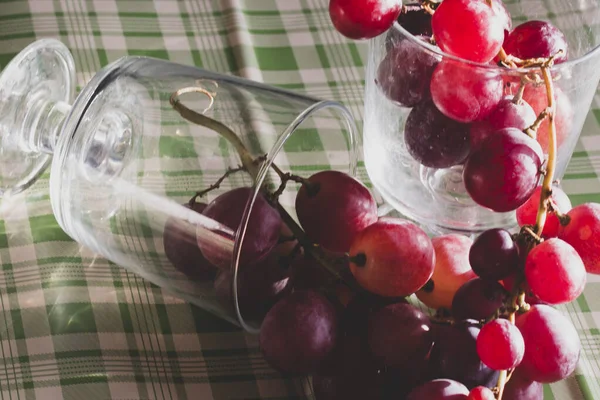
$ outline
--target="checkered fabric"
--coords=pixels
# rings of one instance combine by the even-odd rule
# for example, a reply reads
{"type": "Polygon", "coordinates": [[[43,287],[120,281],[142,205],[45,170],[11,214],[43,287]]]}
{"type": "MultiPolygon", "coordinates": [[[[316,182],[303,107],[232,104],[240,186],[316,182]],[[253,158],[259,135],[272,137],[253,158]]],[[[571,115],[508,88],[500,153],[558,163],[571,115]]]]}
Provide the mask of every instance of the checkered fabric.
{"type": "MultiPolygon", "coordinates": [[[[67,400],[276,399],[312,399],[307,380],[283,376],[268,366],[259,352],[257,338],[106,260],[71,240],[56,223],[49,204],[47,173],[25,193],[0,201],[0,399],[18,400],[67,400]]],[[[366,44],[346,40],[333,30],[324,0],[0,0],[0,70],[26,45],[40,38],[56,38],[67,45],[75,58],[78,89],[82,88],[100,68],[125,55],[145,55],[252,79],[345,104],[360,123],[362,116],[366,44]]],[[[600,278],[591,275],[584,296],[564,307],[580,334],[584,351],[576,374],[563,382],[545,386],[545,399],[569,400],[600,399],[600,321],[600,278]]],[[[574,204],[600,200],[600,182],[596,176],[600,166],[600,97],[596,98],[563,183],[574,204]]],[[[294,139],[284,149],[292,154],[311,144],[294,139]]],[[[306,168],[306,157],[287,157],[292,167],[306,168]]],[[[368,180],[361,168],[360,178],[368,180]]]]}

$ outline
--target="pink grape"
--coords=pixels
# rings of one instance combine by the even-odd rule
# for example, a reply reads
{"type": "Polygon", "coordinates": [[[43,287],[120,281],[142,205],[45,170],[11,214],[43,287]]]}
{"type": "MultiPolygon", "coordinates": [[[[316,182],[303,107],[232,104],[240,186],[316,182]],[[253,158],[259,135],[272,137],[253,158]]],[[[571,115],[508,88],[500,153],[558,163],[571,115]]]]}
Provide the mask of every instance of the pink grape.
{"type": "MultiPolygon", "coordinates": [[[[259,192],[257,196],[248,220],[245,238],[242,244],[240,262],[242,266],[251,265],[265,258],[278,243],[282,222],[279,213],[268,202],[263,194],[259,192]]],[[[254,189],[249,187],[240,187],[223,193],[210,202],[204,210],[202,214],[230,228],[235,232],[239,229],[247,204],[254,189]]],[[[215,265],[224,268],[228,268],[231,261],[232,255],[230,251],[215,247],[213,242],[199,241],[199,245],[205,257],[215,265]]]]}
{"type": "Polygon", "coordinates": [[[382,365],[401,368],[410,368],[412,364],[425,360],[433,343],[433,336],[428,316],[411,304],[397,303],[386,306],[375,313],[369,320],[369,331],[368,336],[369,346],[373,355],[382,365]]]}
{"type": "Polygon", "coordinates": [[[525,275],[529,286],[533,294],[543,301],[550,304],[561,304],[575,300],[583,292],[586,282],[586,270],[583,262],[575,249],[569,243],[557,238],[551,238],[534,247],[528,254],[525,265],[525,275]]]}
{"type": "Polygon", "coordinates": [[[436,379],[425,383],[417,387],[410,392],[405,400],[466,400],[469,393],[469,390],[461,383],[457,381],[449,379],[436,379]]]}
{"type": "Polygon", "coordinates": [[[432,18],[433,33],[437,43],[441,49],[448,53],[461,58],[481,63],[485,63],[493,59],[500,49],[504,39],[504,32],[506,25],[506,17],[496,12],[497,7],[492,7],[484,0],[444,0],[436,10],[432,18]]]}
{"type": "Polygon", "coordinates": [[[351,271],[356,280],[362,287],[375,294],[386,297],[398,297],[410,295],[423,286],[429,279],[433,273],[435,262],[435,255],[432,241],[423,230],[412,222],[398,218],[383,217],[357,234],[350,248],[351,261],[350,266],[351,271]]]}
{"type": "MultiPolygon", "coordinates": [[[[438,109],[445,115],[454,120],[465,123],[482,120],[488,117],[502,99],[503,89],[503,81],[500,75],[493,70],[476,67],[445,58],[435,69],[433,73],[430,86],[432,99],[438,109]]],[[[475,2],[480,0],[472,0],[475,2]]]]}
{"type": "MultiPolygon", "coordinates": [[[[536,221],[542,188],[540,184],[535,190],[527,201],[516,210],[516,215],[517,221],[520,226],[529,225],[535,225],[536,221]]],[[[552,186],[552,192],[551,199],[561,213],[565,214],[571,210],[572,206],[569,198],[565,192],[558,186],[552,186]]],[[[552,237],[557,237],[560,227],[560,222],[555,213],[548,213],[542,232],[542,236],[547,238],[552,237]]]]}
{"type": "Polygon", "coordinates": [[[278,302],[269,310],[264,319],[259,334],[259,345],[264,357],[270,365],[284,372],[305,374],[314,372],[320,363],[329,357],[335,346],[338,332],[338,322],[335,308],[324,296],[315,291],[295,291],[278,302]]]}
{"type": "Polygon", "coordinates": [[[498,104],[486,120],[475,122],[471,124],[470,133],[471,144],[472,148],[477,148],[488,136],[501,129],[511,127],[523,130],[533,124],[536,119],[536,114],[529,104],[522,100],[517,103],[513,102],[513,96],[505,96],[498,104]]]}
{"type": "Polygon", "coordinates": [[[544,397],[543,392],[543,384],[526,378],[524,377],[522,372],[516,369],[505,387],[503,398],[513,400],[543,400],[544,397]]]}
{"type": "Polygon", "coordinates": [[[477,350],[482,362],[490,368],[496,370],[506,370],[511,369],[520,364],[523,358],[525,347],[523,338],[518,328],[509,321],[505,319],[495,319],[485,324],[482,328],[477,339],[477,350]]]}
{"type": "Polygon", "coordinates": [[[530,310],[516,317],[516,325],[522,333],[525,345],[525,351],[523,359],[517,370],[522,372],[524,378],[543,383],[550,383],[559,381],[570,375],[576,368],[581,351],[581,344],[577,331],[568,318],[549,305],[533,305],[530,310]]]}
{"type": "Polygon", "coordinates": [[[295,203],[298,219],[306,234],[311,240],[329,250],[336,252],[347,252],[356,235],[368,226],[377,221],[377,204],[366,186],[356,179],[342,172],[333,170],[325,170],[308,177],[308,184],[303,184],[297,194],[295,203]]]}
{"type": "Polygon", "coordinates": [[[467,192],[476,203],[497,212],[505,212],[514,210],[524,203],[531,195],[538,184],[543,157],[539,144],[521,131],[515,128],[505,128],[492,135],[482,143],[480,147],[469,156],[463,170],[463,178],[467,192]]]}
{"type": "Polygon", "coordinates": [[[468,400],[495,400],[496,398],[494,394],[489,388],[483,386],[479,386],[474,388],[469,392],[467,399],[468,400]]]}
{"type": "MultiPolygon", "coordinates": [[[[215,278],[217,270],[203,255],[197,242],[196,237],[195,227],[180,220],[175,218],[170,218],[165,222],[163,241],[165,255],[175,268],[184,274],[189,278],[196,281],[209,281],[215,278]]],[[[192,205],[186,204],[182,205],[200,214],[206,207],[205,203],[196,202],[192,205]]]]}
{"type": "Polygon", "coordinates": [[[568,56],[568,44],[564,35],[560,30],[548,22],[536,20],[529,20],[515,27],[505,40],[503,46],[507,54],[515,56],[521,59],[538,58],[544,58],[556,55],[559,50],[563,50],[561,54],[555,57],[554,61],[556,65],[567,60],[568,56]]]}
{"type": "Polygon", "coordinates": [[[508,231],[500,228],[492,228],[481,233],[474,241],[469,252],[469,261],[473,270],[477,275],[486,280],[495,281],[502,279],[516,272],[520,262],[518,248],[508,231]]]}
{"type": "Polygon", "coordinates": [[[576,206],[567,213],[570,218],[570,222],[559,230],[559,238],[570,244],[577,252],[582,260],[588,273],[600,274],[600,204],[594,203],[587,203],[576,206]]]}

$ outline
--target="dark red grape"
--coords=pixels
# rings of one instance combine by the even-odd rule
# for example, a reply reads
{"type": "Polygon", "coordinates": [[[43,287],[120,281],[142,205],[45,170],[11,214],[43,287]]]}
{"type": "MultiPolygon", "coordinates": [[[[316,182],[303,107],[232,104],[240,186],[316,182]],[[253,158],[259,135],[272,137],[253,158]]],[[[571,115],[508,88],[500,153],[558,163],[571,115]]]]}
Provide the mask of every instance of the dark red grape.
{"type": "Polygon", "coordinates": [[[513,102],[512,96],[507,96],[499,102],[497,106],[492,112],[487,119],[473,123],[470,129],[471,148],[476,148],[491,134],[501,129],[511,127],[523,130],[531,126],[536,119],[536,114],[529,104],[522,100],[517,103],[513,102]]]}
{"type": "Polygon", "coordinates": [[[468,125],[457,122],[443,115],[435,106],[431,100],[425,100],[412,109],[406,121],[404,136],[404,140],[408,151],[414,159],[425,166],[435,168],[445,168],[462,163],[468,155],[470,150],[469,131],[468,125]]]}
{"type": "Polygon", "coordinates": [[[449,118],[465,123],[482,120],[488,117],[502,99],[503,93],[503,80],[496,70],[474,66],[448,59],[445,59],[435,68],[430,85],[432,99],[438,109],[449,118]]]}
{"type": "Polygon", "coordinates": [[[555,55],[560,49],[563,52],[554,59],[556,64],[566,61],[568,57],[568,45],[564,34],[557,28],[548,22],[536,20],[530,20],[516,26],[508,36],[503,46],[507,54],[515,56],[521,59],[538,58],[545,58],[555,55]]]}
{"type": "MultiPolygon", "coordinates": [[[[195,226],[187,224],[180,220],[175,218],[169,218],[165,224],[163,240],[165,255],[175,268],[192,280],[197,281],[208,281],[213,279],[216,275],[217,270],[203,255],[197,243],[195,226]]],[[[207,204],[201,203],[195,203],[191,206],[188,204],[183,204],[184,207],[189,208],[198,213],[202,213],[207,204]]]]}
{"type": "Polygon", "coordinates": [[[470,389],[477,386],[493,387],[497,382],[498,372],[489,368],[482,363],[477,352],[476,342],[480,329],[478,324],[472,320],[456,321],[453,325],[439,324],[433,324],[434,340],[434,345],[430,355],[430,377],[435,378],[442,378],[453,379],[463,383],[470,389]]]}
{"type": "Polygon", "coordinates": [[[588,273],[600,274],[600,204],[594,203],[585,203],[575,207],[566,214],[570,217],[570,222],[559,231],[559,238],[570,244],[577,252],[582,259],[588,273]]]}
{"type": "Polygon", "coordinates": [[[523,338],[518,328],[509,321],[505,319],[499,318],[486,323],[482,328],[477,339],[477,351],[483,363],[494,370],[509,370],[519,365],[524,355],[525,347],[523,338]]]}
{"type": "Polygon", "coordinates": [[[370,349],[376,360],[384,366],[403,368],[410,368],[412,363],[418,363],[425,359],[430,350],[433,343],[433,337],[428,316],[412,305],[403,303],[395,303],[387,306],[374,313],[369,321],[368,341],[370,349]]]}
{"type": "Polygon", "coordinates": [[[432,18],[433,33],[437,43],[441,49],[450,54],[464,59],[482,63],[490,61],[498,54],[504,39],[504,31],[507,24],[506,16],[497,11],[499,7],[490,6],[486,0],[444,0],[436,10],[432,18]]]}
{"type": "MultiPolygon", "coordinates": [[[[516,215],[517,221],[520,226],[529,225],[535,225],[540,201],[542,186],[540,185],[535,190],[527,201],[516,210],[516,215]]],[[[565,214],[571,210],[572,206],[569,198],[563,190],[557,186],[553,186],[552,191],[551,200],[561,213],[565,214]]],[[[558,236],[560,226],[560,222],[556,214],[551,212],[547,215],[542,234],[542,236],[546,238],[558,236]]]]}
{"type": "Polygon", "coordinates": [[[581,258],[573,247],[563,240],[556,238],[551,238],[534,247],[528,254],[525,265],[525,274],[528,285],[534,295],[543,301],[550,304],[563,304],[574,300],[584,291],[587,276],[585,267],[581,258]]]}
{"type": "Polygon", "coordinates": [[[448,379],[437,379],[425,383],[412,390],[405,400],[466,400],[469,393],[468,388],[460,382],[448,379]]]}
{"type": "Polygon", "coordinates": [[[308,254],[304,254],[296,258],[291,265],[290,285],[296,290],[311,289],[318,289],[330,285],[336,280],[336,277],[321,265],[318,261],[308,254]]]}
{"type": "Polygon", "coordinates": [[[518,249],[512,238],[511,234],[506,230],[498,228],[494,228],[485,231],[478,236],[473,243],[469,253],[469,261],[474,272],[483,279],[494,281],[500,280],[514,273],[520,265],[520,261],[518,249]]]}
{"type": "Polygon", "coordinates": [[[397,20],[400,25],[408,32],[415,36],[424,36],[431,37],[433,33],[431,23],[432,15],[423,8],[420,3],[405,4],[397,20]]]}
{"type": "Polygon", "coordinates": [[[544,383],[556,382],[569,376],[576,368],[581,351],[581,344],[577,331],[569,319],[551,306],[543,305],[535,305],[525,313],[517,316],[516,324],[523,336],[525,345],[525,353],[522,362],[516,370],[522,372],[524,378],[544,383]]]}
{"type": "Polygon", "coordinates": [[[398,297],[410,295],[423,286],[429,279],[433,272],[435,260],[433,245],[431,240],[423,230],[412,222],[398,218],[383,217],[359,233],[353,242],[349,253],[351,257],[350,269],[356,280],[362,287],[375,294],[386,297],[398,297]]]}
{"type": "Polygon", "coordinates": [[[303,184],[297,194],[295,203],[298,220],[310,239],[324,248],[336,252],[347,252],[357,234],[370,225],[377,221],[377,204],[368,189],[356,179],[344,173],[333,170],[325,170],[317,173],[308,178],[308,184],[303,184]]]}
{"type": "Polygon", "coordinates": [[[377,76],[377,81],[378,85],[386,97],[402,106],[411,107],[416,105],[424,99],[430,97],[430,90],[429,86],[432,74],[435,67],[439,62],[439,58],[423,48],[418,44],[409,39],[405,39],[400,41],[391,47],[378,67],[377,76]]]}
{"type": "Polygon", "coordinates": [[[314,372],[320,363],[327,359],[335,346],[338,332],[338,322],[335,308],[325,297],[314,291],[296,291],[285,297],[274,305],[265,316],[260,330],[259,339],[260,348],[264,357],[273,367],[285,372],[305,374],[314,372]]]}
{"type": "MultiPolygon", "coordinates": [[[[282,222],[279,214],[267,201],[263,194],[259,193],[256,198],[249,217],[245,237],[242,244],[240,263],[243,267],[254,264],[267,256],[278,243],[282,222]]],[[[210,202],[203,212],[204,215],[228,227],[234,231],[238,230],[248,202],[254,189],[249,187],[240,187],[223,193],[210,202]]],[[[219,247],[213,239],[209,241],[199,241],[199,245],[205,257],[215,265],[224,268],[228,268],[232,258],[232,249],[219,247]]]]}
{"type": "Polygon", "coordinates": [[[492,316],[508,297],[508,294],[502,285],[495,281],[484,280],[480,278],[476,278],[468,281],[461,286],[455,294],[452,303],[452,314],[454,318],[459,320],[466,319],[470,319],[483,320],[492,316]]]}
{"type": "Polygon", "coordinates": [[[544,396],[543,391],[543,384],[526,378],[523,375],[518,369],[516,369],[505,387],[503,398],[513,400],[543,400],[544,396]]]}
{"type": "Polygon", "coordinates": [[[514,210],[524,203],[531,195],[538,184],[543,157],[539,144],[520,130],[513,128],[505,128],[492,135],[482,143],[480,147],[469,156],[463,170],[463,178],[467,192],[476,203],[497,212],[505,212],[514,210]]]}
{"type": "MultiPolygon", "coordinates": [[[[289,280],[289,269],[279,263],[279,257],[273,252],[266,259],[246,268],[239,268],[237,286],[240,313],[245,320],[260,320],[273,305],[290,291],[291,287],[289,280]]],[[[233,273],[229,270],[221,270],[214,283],[216,296],[224,306],[231,310],[235,310],[235,300],[232,293],[232,283],[233,273]]]]}
{"type": "Polygon", "coordinates": [[[401,0],[330,0],[329,5],[329,15],[335,29],[340,33],[350,39],[368,39],[379,35],[389,29],[397,18],[400,13],[402,5],[401,0]]]}

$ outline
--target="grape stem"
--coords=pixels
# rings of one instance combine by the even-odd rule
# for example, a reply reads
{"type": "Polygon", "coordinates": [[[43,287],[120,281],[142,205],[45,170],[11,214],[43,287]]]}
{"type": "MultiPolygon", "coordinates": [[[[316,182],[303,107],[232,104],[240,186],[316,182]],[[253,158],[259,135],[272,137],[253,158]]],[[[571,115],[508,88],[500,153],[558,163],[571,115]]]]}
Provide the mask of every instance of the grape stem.
{"type": "MultiPolygon", "coordinates": [[[[224,124],[209,117],[190,109],[179,101],[178,91],[171,96],[170,101],[173,108],[185,119],[196,124],[212,130],[223,137],[234,147],[240,158],[242,164],[242,168],[248,172],[253,179],[257,177],[260,164],[266,160],[264,156],[254,158],[248,150],[237,134],[224,124]]],[[[307,237],[303,230],[287,211],[276,199],[274,205],[278,211],[282,219],[292,232],[304,249],[327,270],[334,276],[357,293],[364,291],[356,282],[343,277],[330,261],[327,257],[323,249],[313,244],[307,237]]],[[[274,164],[270,165],[279,176],[286,175],[281,169],[274,164]]],[[[219,184],[231,173],[225,175],[219,184]]]]}
{"type": "Polygon", "coordinates": [[[535,139],[537,135],[537,131],[539,128],[542,122],[548,117],[551,112],[550,108],[547,108],[541,111],[532,125],[525,129],[524,128],[524,132],[534,139],[535,139]]]}
{"type": "Polygon", "coordinates": [[[228,168],[224,174],[214,183],[207,188],[201,191],[196,192],[196,194],[190,199],[188,205],[192,206],[196,203],[197,199],[204,196],[211,191],[220,188],[221,183],[228,177],[233,174],[242,171],[246,171],[246,166],[239,166],[235,168],[228,168]]]}

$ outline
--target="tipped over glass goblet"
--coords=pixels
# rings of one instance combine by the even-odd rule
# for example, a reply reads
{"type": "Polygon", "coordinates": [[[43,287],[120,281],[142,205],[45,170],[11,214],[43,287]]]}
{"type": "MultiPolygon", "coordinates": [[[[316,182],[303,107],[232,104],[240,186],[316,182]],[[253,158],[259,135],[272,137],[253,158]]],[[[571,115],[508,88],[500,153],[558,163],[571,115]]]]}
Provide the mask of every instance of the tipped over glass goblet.
{"type": "Polygon", "coordinates": [[[294,240],[301,234],[293,216],[293,196],[298,186],[284,184],[287,169],[302,175],[326,168],[354,174],[357,160],[356,129],[350,113],[343,106],[242,79],[156,59],[126,56],[100,70],[74,100],[74,62],[68,49],[56,40],[45,39],[32,43],[13,59],[0,76],[0,195],[7,196],[27,189],[50,164],[50,196],[53,212],[61,228],[76,241],[168,291],[252,332],[256,332],[268,306],[289,289],[289,269],[277,261],[298,248],[294,240]],[[251,264],[252,273],[243,272],[251,264]]]}

